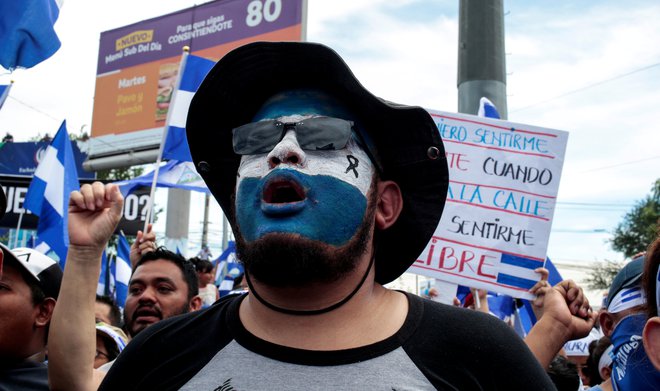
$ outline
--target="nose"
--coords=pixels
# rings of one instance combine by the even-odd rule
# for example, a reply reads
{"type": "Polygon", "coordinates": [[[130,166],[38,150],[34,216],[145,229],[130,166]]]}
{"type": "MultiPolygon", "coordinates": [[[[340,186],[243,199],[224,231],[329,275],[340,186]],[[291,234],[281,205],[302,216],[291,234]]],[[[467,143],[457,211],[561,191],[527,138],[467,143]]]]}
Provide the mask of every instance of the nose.
{"type": "Polygon", "coordinates": [[[292,165],[301,167],[305,165],[306,159],[306,155],[300,146],[297,140],[296,135],[294,130],[288,130],[284,137],[282,139],[267,156],[269,168],[272,169],[282,164],[292,165]]]}
{"type": "Polygon", "coordinates": [[[156,290],[150,287],[146,287],[142,292],[138,299],[138,303],[143,304],[151,303],[155,303],[156,301],[156,290]]]}

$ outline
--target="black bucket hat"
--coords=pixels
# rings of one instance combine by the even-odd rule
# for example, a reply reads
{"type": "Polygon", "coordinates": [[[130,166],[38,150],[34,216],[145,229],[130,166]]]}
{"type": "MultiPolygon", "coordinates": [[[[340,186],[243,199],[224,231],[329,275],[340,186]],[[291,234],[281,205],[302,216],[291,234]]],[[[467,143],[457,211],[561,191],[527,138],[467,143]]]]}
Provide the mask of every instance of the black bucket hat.
{"type": "Polygon", "coordinates": [[[448,184],[448,170],[444,148],[435,123],[427,111],[419,107],[404,106],[383,100],[373,95],[360,84],[346,64],[336,52],[322,44],[293,42],[256,42],[237,48],[223,57],[209,73],[195,95],[190,106],[186,125],[188,142],[193,160],[200,174],[225,213],[233,229],[237,230],[231,198],[235,190],[237,171],[241,157],[233,152],[232,129],[251,122],[257,111],[268,98],[280,92],[295,89],[315,89],[325,92],[344,104],[354,114],[357,127],[366,132],[376,151],[383,170],[380,178],[395,181],[399,186],[403,195],[403,209],[397,221],[388,229],[376,234],[376,281],[385,284],[397,278],[415,262],[431,238],[439,222],[446,199],[448,184]]]}

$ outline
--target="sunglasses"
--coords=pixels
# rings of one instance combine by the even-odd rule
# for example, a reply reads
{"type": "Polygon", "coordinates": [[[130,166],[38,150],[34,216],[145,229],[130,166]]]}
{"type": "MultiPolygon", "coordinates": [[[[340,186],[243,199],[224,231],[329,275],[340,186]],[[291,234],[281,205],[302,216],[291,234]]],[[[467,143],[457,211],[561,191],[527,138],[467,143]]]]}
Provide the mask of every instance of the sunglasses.
{"type": "Polygon", "coordinates": [[[283,122],[276,120],[268,120],[249,123],[233,129],[233,146],[234,152],[240,155],[262,154],[270,152],[284,137],[288,130],[295,130],[298,143],[303,150],[314,151],[320,151],[339,150],[344,148],[351,136],[354,122],[332,117],[313,117],[297,122],[283,122]]]}

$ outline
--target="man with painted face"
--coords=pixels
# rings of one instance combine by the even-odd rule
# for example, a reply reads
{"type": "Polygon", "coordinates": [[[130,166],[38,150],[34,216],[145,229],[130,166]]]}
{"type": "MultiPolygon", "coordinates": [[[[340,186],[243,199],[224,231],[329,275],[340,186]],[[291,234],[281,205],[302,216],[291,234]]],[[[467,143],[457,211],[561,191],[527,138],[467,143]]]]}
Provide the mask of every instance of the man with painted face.
{"type": "Polygon", "coordinates": [[[446,196],[449,175],[444,150],[433,119],[421,108],[396,105],[377,98],[362,87],[339,56],[328,47],[311,43],[259,43],[239,47],[220,60],[204,81],[191,103],[187,123],[188,141],[196,166],[231,222],[249,289],[247,294],[225,297],[204,311],[162,321],[139,334],[118,359],[101,386],[102,390],[158,389],[211,390],[370,389],[407,390],[444,389],[555,389],[528,349],[508,326],[488,315],[434,303],[409,294],[383,288],[416,261],[438,225],[446,196]]]}

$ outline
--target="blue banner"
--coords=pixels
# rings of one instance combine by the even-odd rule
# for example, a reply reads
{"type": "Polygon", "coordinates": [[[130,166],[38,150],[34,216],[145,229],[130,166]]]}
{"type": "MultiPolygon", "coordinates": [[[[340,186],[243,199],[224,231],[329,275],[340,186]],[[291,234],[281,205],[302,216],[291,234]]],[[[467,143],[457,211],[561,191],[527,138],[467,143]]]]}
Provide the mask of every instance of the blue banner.
{"type": "MultiPolygon", "coordinates": [[[[23,176],[27,176],[31,177],[34,173],[46,150],[50,142],[46,141],[38,142],[20,142],[0,143],[0,175],[23,176]]],[[[95,172],[88,172],[83,169],[82,164],[87,159],[87,154],[81,152],[76,142],[71,142],[77,171],[80,179],[95,179],[95,172]]]]}

